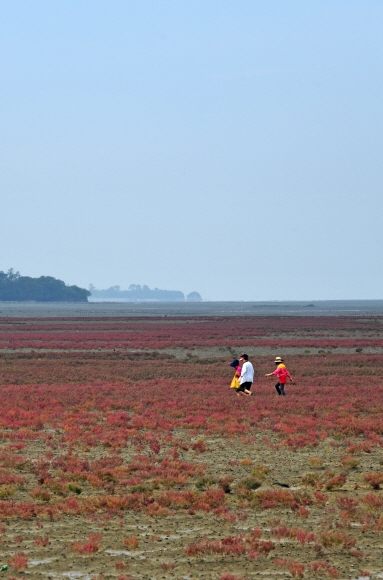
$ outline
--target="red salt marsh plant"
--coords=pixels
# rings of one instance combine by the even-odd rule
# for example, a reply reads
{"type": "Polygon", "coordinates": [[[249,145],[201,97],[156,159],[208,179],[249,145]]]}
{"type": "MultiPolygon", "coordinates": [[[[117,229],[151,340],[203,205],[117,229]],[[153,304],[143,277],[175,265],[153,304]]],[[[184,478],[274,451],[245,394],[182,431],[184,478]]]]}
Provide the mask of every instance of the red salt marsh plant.
{"type": "Polygon", "coordinates": [[[380,497],[373,493],[371,493],[362,497],[360,501],[369,508],[374,511],[376,510],[380,510],[383,506],[383,498],[380,497]]]}
{"type": "Polygon", "coordinates": [[[124,538],[123,542],[125,547],[128,548],[129,551],[134,551],[138,548],[139,544],[139,540],[137,538],[133,537],[126,537],[128,538],[124,538]]]}
{"type": "Polygon", "coordinates": [[[159,505],[173,509],[187,509],[192,507],[196,510],[210,511],[215,508],[219,508],[226,503],[226,494],[222,489],[216,488],[212,488],[200,493],[191,491],[175,491],[171,490],[162,492],[155,496],[159,505]]]}
{"type": "Polygon", "coordinates": [[[195,542],[188,545],[185,549],[185,553],[189,556],[197,556],[205,554],[214,554],[226,556],[239,556],[247,554],[253,560],[257,560],[262,555],[266,555],[276,548],[274,542],[265,540],[259,540],[257,531],[247,536],[240,534],[225,538],[221,540],[208,540],[204,538],[199,542],[195,542]]]}
{"type": "Polygon", "coordinates": [[[273,550],[275,549],[275,543],[269,540],[258,540],[251,538],[247,538],[246,541],[250,544],[249,555],[254,560],[258,559],[259,555],[263,554],[267,555],[273,550]]]}
{"type": "MultiPolygon", "coordinates": [[[[0,477],[25,477],[25,482],[15,481],[7,485],[25,485],[28,493],[35,488],[52,494],[49,501],[32,496],[34,502],[0,501],[0,518],[54,518],[69,514],[113,517],[126,509],[157,517],[170,516],[176,511],[209,512],[232,523],[239,515],[232,512],[231,480],[225,489],[219,481],[211,490],[212,496],[184,489],[187,484],[193,489],[197,477],[206,476],[207,469],[197,462],[197,453],[190,453],[190,442],[218,435],[230,442],[230,438],[240,437],[244,445],[258,445],[266,431],[273,450],[278,453],[288,437],[290,450],[299,454],[301,449],[331,437],[337,445],[330,448],[325,462],[352,447],[355,454],[379,454],[383,431],[382,404],[373,397],[377,379],[382,373],[381,355],[351,357],[346,376],[341,374],[344,362],[341,356],[310,356],[310,369],[307,369],[307,357],[291,357],[292,371],[300,377],[298,385],[292,389],[283,411],[276,406],[275,392],[257,376],[257,406],[252,399],[238,402],[229,390],[217,389],[217,380],[224,385],[227,381],[227,361],[180,361],[146,356],[144,365],[137,364],[138,359],[120,360],[112,352],[108,361],[68,352],[64,355],[42,353],[42,364],[32,359],[10,361],[18,380],[30,382],[2,387],[2,413],[0,417],[1,446],[10,443],[0,451],[0,477]],[[29,459],[29,444],[34,441],[51,451],[36,461],[29,459]],[[67,501],[71,485],[82,487],[81,497],[67,501]],[[39,374],[34,377],[27,373],[29,364],[40,364],[39,374]],[[80,372],[83,362],[90,374],[83,379],[80,372]],[[135,450],[126,460],[124,449],[128,446],[135,450]],[[93,447],[96,451],[100,460],[92,461],[93,447]],[[214,370],[214,382],[205,381],[214,370]],[[92,497],[86,497],[90,485],[92,497]]],[[[345,498],[338,498],[337,488],[333,486],[333,493],[326,495],[317,490],[304,494],[291,490],[260,490],[250,492],[251,506],[244,501],[238,507],[245,515],[250,508],[267,509],[292,508],[296,526],[306,526],[305,522],[297,523],[295,516],[308,517],[308,504],[316,515],[325,507],[329,517],[338,519],[337,533],[351,525],[348,519],[360,522],[363,530],[374,533],[383,528],[383,521],[379,517],[381,500],[378,494],[358,498],[361,505],[343,504],[340,499],[357,499],[351,490],[345,498]]],[[[217,344],[230,323],[221,326],[216,320],[202,323],[194,334],[204,345],[217,344]],[[207,330],[211,322],[214,327],[211,336],[207,330]]],[[[240,336],[249,338],[262,331],[270,337],[278,328],[265,320],[255,331],[251,321],[244,323],[240,336]]],[[[139,339],[146,344],[172,340],[172,336],[160,337],[160,324],[154,333],[145,329],[139,339]]],[[[259,558],[268,544],[253,545],[245,540],[248,557],[259,558]]],[[[177,339],[192,342],[185,324],[177,339]]],[[[322,470],[317,486],[335,477],[322,470]]],[[[322,530],[335,524],[329,521],[314,530],[318,539],[322,530]]],[[[127,345],[138,324],[125,331],[127,345]]],[[[352,483],[351,465],[341,461],[352,483]]],[[[107,344],[113,345],[111,326],[107,332],[107,344]]],[[[206,449],[203,459],[208,463],[211,449],[206,449]]],[[[302,546],[312,542],[301,535],[302,546]]],[[[349,331],[357,323],[344,322],[349,331]]],[[[285,321],[291,332],[295,321],[285,321]]],[[[83,345],[91,342],[88,335],[83,345]]]]}
{"type": "Polygon", "coordinates": [[[203,440],[199,440],[191,444],[191,449],[192,449],[197,452],[202,453],[206,451],[206,444],[203,440]]]}
{"type": "Polygon", "coordinates": [[[366,453],[368,454],[372,452],[373,446],[370,442],[365,441],[361,443],[357,443],[350,445],[347,449],[347,453],[352,455],[353,454],[357,454],[366,453]]]}
{"type": "Polygon", "coordinates": [[[297,516],[303,518],[307,518],[310,514],[310,512],[306,507],[302,506],[296,509],[295,512],[297,516]]]}
{"type": "Polygon", "coordinates": [[[160,518],[161,517],[166,517],[170,515],[171,515],[171,511],[161,506],[156,502],[155,501],[152,503],[150,503],[146,509],[146,512],[148,516],[160,518]]]}
{"type": "Polygon", "coordinates": [[[364,476],[364,481],[372,487],[373,489],[378,490],[383,482],[383,474],[381,473],[369,473],[364,476]]]}
{"type": "Polygon", "coordinates": [[[233,575],[229,573],[225,573],[221,575],[219,580],[246,580],[246,578],[233,575]]]}
{"type": "Polygon", "coordinates": [[[28,323],[24,325],[22,330],[17,330],[5,322],[0,328],[0,345],[9,348],[28,348],[41,349],[47,347],[69,349],[100,349],[104,350],[134,348],[158,349],[175,346],[190,348],[197,346],[213,346],[230,342],[242,350],[241,346],[256,342],[262,346],[280,347],[291,345],[315,348],[336,348],[340,346],[351,348],[360,348],[380,345],[382,341],[378,335],[378,324],[371,318],[363,328],[352,318],[348,321],[341,317],[337,318],[325,317],[321,320],[303,317],[274,317],[267,319],[255,317],[237,318],[235,325],[229,320],[218,317],[199,317],[181,320],[169,317],[165,325],[163,319],[153,317],[149,322],[143,319],[114,323],[109,320],[100,321],[89,319],[71,324],[58,320],[47,321],[47,325],[28,323]],[[355,331],[364,334],[363,339],[353,337],[355,331]],[[336,334],[335,338],[328,337],[331,332],[336,334]],[[339,329],[344,325],[344,333],[339,329]]]}
{"type": "Polygon", "coordinates": [[[194,556],[214,554],[230,556],[238,556],[246,554],[246,546],[241,535],[234,537],[226,538],[222,540],[211,540],[203,539],[199,542],[194,542],[188,545],[185,549],[185,554],[189,556],[194,556]]]}
{"type": "Polygon", "coordinates": [[[271,529],[271,534],[277,537],[278,539],[285,538],[295,539],[302,545],[315,542],[315,534],[312,532],[307,532],[307,531],[295,528],[290,528],[285,525],[279,527],[271,529]]]}
{"type": "Polygon", "coordinates": [[[23,476],[12,473],[8,471],[2,470],[0,470],[0,485],[24,485],[27,481],[27,479],[23,476]]]}
{"type": "Polygon", "coordinates": [[[324,547],[329,548],[335,548],[341,545],[345,549],[349,549],[355,546],[356,539],[348,535],[331,530],[327,530],[320,534],[321,541],[324,547]]]}
{"type": "MultiPolygon", "coordinates": [[[[167,389],[167,396],[170,396],[169,386],[146,384],[146,389],[152,389],[156,400],[156,407],[144,400],[134,401],[135,394],[132,390],[121,393],[121,386],[109,385],[105,389],[99,385],[96,390],[89,387],[73,390],[72,395],[84,397],[84,401],[98,396],[99,413],[108,412],[108,408],[104,408],[104,401],[108,401],[108,405],[137,405],[137,409],[130,419],[129,430],[122,423],[119,432],[112,423],[100,423],[100,416],[79,417],[77,412],[72,418],[68,413],[61,419],[65,429],[64,437],[67,444],[76,446],[82,443],[88,446],[101,444],[107,447],[114,446],[118,448],[124,447],[131,436],[128,432],[134,430],[138,446],[140,440],[139,433],[143,429],[162,431],[167,435],[171,429],[178,427],[208,429],[227,437],[233,434],[251,429],[262,431],[268,425],[263,423],[262,413],[252,406],[241,407],[233,415],[232,400],[228,394],[217,396],[214,405],[218,407],[227,421],[224,429],[222,419],[215,419],[215,414],[211,412],[211,400],[208,405],[201,396],[203,391],[198,385],[184,398],[183,391],[176,396],[177,418],[169,415],[173,413],[168,404],[168,399],[164,399],[163,391],[167,389]],[[198,410],[193,408],[198,402],[198,410]]],[[[281,417],[271,405],[266,422],[279,426],[276,432],[283,433],[282,427],[295,430],[294,438],[289,441],[297,450],[301,444],[311,444],[310,439],[316,440],[326,434],[329,429],[349,430],[351,426],[357,432],[375,429],[382,430],[382,425],[356,419],[344,422],[342,417],[332,417],[326,407],[337,407],[333,392],[314,393],[316,409],[321,409],[321,417],[317,419],[311,417],[310,421],[316,423],[316,431],[311,435],[307,434],[308,424],[304,416],[311,413],[306,399],[301,397],[287,415],[281,417]],[[329,394],[334,400],[329,402],[329,394]],[[294,421],[294,425],[288,424],[294,421]]],[[[28,402],[29,422],[32,416],[30,409],[37,407],[41,394],[29,389],[29,392],[23,392],[19,407],[28,402]]],[[[60,417],[60,412],[56,413],[56,405],[43,410],[48,419],[56,424],[60,417]]],[[[68,395],[61,386],[58,392],[56,387],[44,395],[57,399],[57,394],[64,399],[68,395]]],[[[36,417],[36,430],[25,436],[33,438],[37,436],[40,417],[36,417]]],[[[43,479],[46,475],[46,468],[41,464],[39,475],[43,479]]],[[[158,444],[163,445],[160,434],[158,444]]],[[[14,466],[13,456],[9,464],[14,466]]],[[[18,393],[13,390],[11,397],[18,393]]],[[[268,397],[264,401],[268,405],[268,397]]],[[[0,421],[5,421],[3,416],[0,421]]],[[[14,414],[12,420],[14,426],[14,414]]]]}
{"type": "Polygon", "coordinates": [[[116,561],[115,563],[115,567],[117,571],[121,571],[129,567],[125,562],[121,561],[116,561]]]}
{"type": "Polygon", "coordinates": [[[314,491],[313,496],[314,494],[315,500],[315,504],[321,507],[324,507],[328,501],[329,497],[328,495],[324,494],[319,491],[314,491]]]}
{"type": "Polygon", "coordinates": [[[34,540],[34,544],[38,547],[47,547],[50,543],[50,542],[48,537],[39,537],[41,538],[37,538],[34,540]]]}
{"type": "Polygon", "coordinates": [[[315,561],[309,563],[308,567],[311,574],[315,576],[320,576],[327,575],[331,578],[335,579],[338,578],[339,574],[337,570],[325,561],[315,561]]]}
{"type": "Polygon", "coordinates": [[[339,497],[335,500],[340,509],[351,514],[355,514],[359,504],[358,500],[355,499],[350,497],[339,497]]]}
{"type": "Polygon", "coordinates": [[[292,577],[297,578],[304,578],[305,564],[301,563],[302,562],[295,561],[289,558],[283,558],[281,559],[275,559],[274,562],[275,565],[280,567],[287,568],[292,577]]]}
{"type": "Polygon", "coordinates": [[[170,562],[162,562],[160,566],[163,571],[166,572],[173,570],[175,566],[175,563],[172,561],[168,561],[170,562]]]}
{"type": "Polygon", "coordinates": [[[98,551],[102,536],[101,534],[90,534],[87,541],[83,542],[74,542],[71,546],[73,550],[82,555],[88,554],[92,554],[98,551]]]}
{"type": "Polygon", "coordinates": [[[351,549],[349,554],[356,558],[363,558],[371,554],[371,552],[367,553],[361,550],[355,549],[351,549]]]}
{"type": "Polygon", "coordinates": [[[346,483],[346,476],[344,475],[339,475],[337,476],[331,477],[325,484],[325,486],[326,490],[330,491],[334,490],[339,489],[346,483]]]}
{"type": "Polygon", "coordinates": [[[27,554],[23,552],[15,552],[13,556],[11,558],[9,562],[9,563],[13,569],[18,570],[22,570],[28,567],[28,560],[29,558],[27,554]]]}
{"type": "Polygon", "coordinates": [[[287,446],[294,450],[306,447],[314,447],[318,446],[319,442],[317,433],[313,434],[308,434],[294,435],[285,439],[283,443],[287,446]]]}

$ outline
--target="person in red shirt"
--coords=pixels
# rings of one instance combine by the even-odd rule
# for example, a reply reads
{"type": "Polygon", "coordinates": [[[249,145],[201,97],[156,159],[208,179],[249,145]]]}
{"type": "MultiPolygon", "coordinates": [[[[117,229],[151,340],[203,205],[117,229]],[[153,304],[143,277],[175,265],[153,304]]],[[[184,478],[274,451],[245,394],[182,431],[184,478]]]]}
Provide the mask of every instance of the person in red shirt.
{"type": "Polygon", "coordinates": [[[286,367],[283,363],[283,359],[281,357],[277,356],[275,360],[275,364],[277,364],[276,370],[271,373],[264,375],[267,377],[274,375],[278,376],[278,382],[274,385],[279,395],[286,396],[285,387],[286,382],[288,377],[293,384],[293,380],[289,372],[286,367]]]}

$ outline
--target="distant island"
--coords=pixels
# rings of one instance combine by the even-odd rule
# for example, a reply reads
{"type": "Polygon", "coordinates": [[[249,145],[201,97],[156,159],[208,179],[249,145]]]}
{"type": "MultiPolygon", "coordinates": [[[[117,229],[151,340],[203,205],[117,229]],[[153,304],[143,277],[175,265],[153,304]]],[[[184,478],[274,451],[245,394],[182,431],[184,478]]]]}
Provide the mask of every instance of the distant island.
{"type": "Polygon", "coordinates": [[[182,302],[187,301],[198,302],[202,301],[201,295],[195,291],[190,293],[185,296],[182,291],[172,290],[161,290],[157,288],[151,289],[146,285],[131,284],[127,290],[121,290],[120,286],[113,286],[108,289],[100,290],[96,289],[91,283],[89,289],[91,293],[91,299],[96,300],[134,302],[156,301],[169,302],[182,302]]]}
{"type": "Polygon", "coordinates": [[[75,285],[69,286],[63,281],[50,276],[41,276],[37,278],[26,276],[21,276],[19,272],[11,269],[6,272],[0,271],[0,302],[25,302],[29,301],[36,302],[88,302],[88,297],[93,301],[128,302],[198,302],[202,301],[201,295],[195,291],[185,295],[182,291],[172,290],[151,289],[146,285],[131,284],[127,290],[121,290],[120,286],[113,286],[105,290],[98,290],[90,283],[89,290],[81,288],[75,285]]]}
{"type": "Polygon", "coordinates": [[[34,278],[26,276],[21,276],[20,273],[11,269],[6,272],[0,271],[0,301],[9,302],[23,302],[27,301],[44,302],[87,302],[91,293],[87,290],[74,285],[70,286],[66,285],[63,281],[50,276],[42,276],[38,278],[34,278]]]}

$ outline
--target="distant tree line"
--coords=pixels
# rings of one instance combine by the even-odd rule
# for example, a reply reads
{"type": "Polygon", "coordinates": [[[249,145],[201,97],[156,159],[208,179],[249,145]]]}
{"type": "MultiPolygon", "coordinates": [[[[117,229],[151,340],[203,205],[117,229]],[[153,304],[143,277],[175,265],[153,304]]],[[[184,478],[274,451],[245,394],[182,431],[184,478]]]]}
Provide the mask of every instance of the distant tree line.
{"type": "MultiPolygon", "coordinates": [[[[161,290],[157,288],[151,289],[146,285],[131,284],[127,290],[121,290],[120,286],[113,286],[108,289],[102,290],[98,290],[91,286],[91,298],[112,300],[137,301],[167,301],[172,302],[185,301],[185,296],[183,292],[174,290],[161,290]]],[[[198,292],[193,292],[186,296],[186,300],[197,301],[203,300],[198,292]]]]}
{"type": "Polygon", "coordinates": [[[34,278],[26,276],[21,276],[20,273],[11,269],[6,272],[0,271],[0,301],[25,301],[48,302],[86,302],[91,293],[87,290],[74,285],[69,287],[62,281],[49,276],[42,276],[38,278],[34,278]]]}

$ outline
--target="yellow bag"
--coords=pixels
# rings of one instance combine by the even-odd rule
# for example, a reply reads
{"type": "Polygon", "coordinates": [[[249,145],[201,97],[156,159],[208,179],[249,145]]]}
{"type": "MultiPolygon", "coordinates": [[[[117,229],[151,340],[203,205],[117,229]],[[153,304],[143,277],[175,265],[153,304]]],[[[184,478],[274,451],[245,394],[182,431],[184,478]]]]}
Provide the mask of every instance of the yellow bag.
{"type": "Polygon", "coordinates": [[[238,378],[235,374],[234,376],[231,383],[230,388],[233,389],[238,389],[240,387],[240,383],[238,378]]]}

